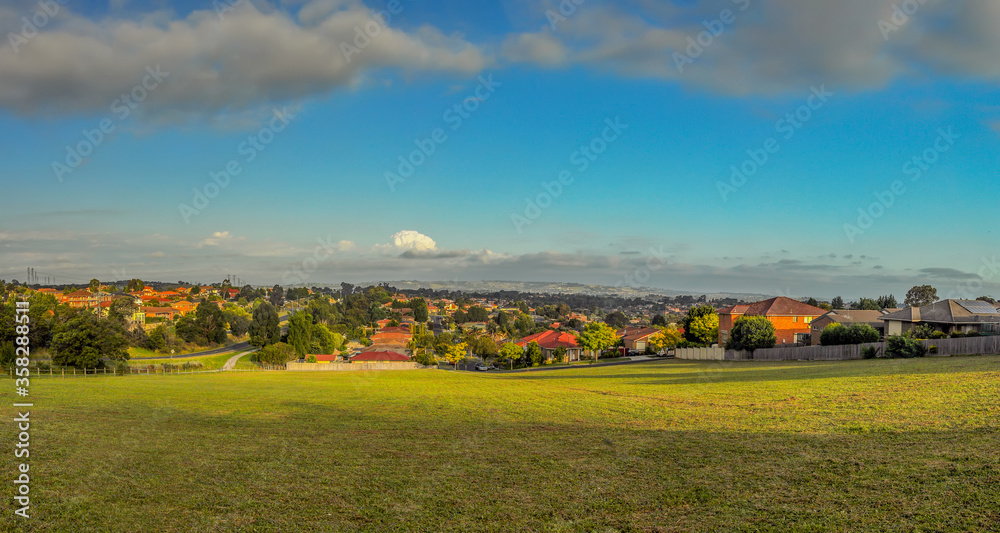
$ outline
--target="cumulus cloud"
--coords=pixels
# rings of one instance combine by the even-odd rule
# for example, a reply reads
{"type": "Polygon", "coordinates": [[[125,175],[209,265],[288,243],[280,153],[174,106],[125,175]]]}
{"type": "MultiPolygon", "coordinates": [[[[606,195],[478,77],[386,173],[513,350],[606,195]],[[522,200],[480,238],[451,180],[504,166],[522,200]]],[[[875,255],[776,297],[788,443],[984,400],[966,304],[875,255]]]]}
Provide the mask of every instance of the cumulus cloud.
{"type": "Polygon", "coordinates": [[[404,230],[393,234],[390,238],[390,243],[386,246],[399,250],[418,252],[432,252],[437,250],[437,244],[433,239],[421,233],[411,230],[404,230]]]}
{"type": "Polygon", "coordinates": [[[164,111],[205,116],[221,112],[237,112],[286,101],[326,95],[337,89],[356,85],[366,73],[379,69],[394,69],[406,72],[447,72],[468,74],[480,71],[488,61],[478,47],[427,25],[411,32],[378,24],[360,1],[310,1],[299,10],[299,20],[279,10],[264,12],[247,1],[222,16],[211,9],[196,11],[179,20],[161,12],[138,19],[110,18],[96,22],[72,13],[48,25],[27,43],[0,47],[0,107],[24,115],[58,112],[108,112],[114,100],[143,81],[149,67],[164,73],[162,81],[134,111],[151,115],[164,111]],[[375,35],[367,41],[354,39],[366,28],[375,35]]]}

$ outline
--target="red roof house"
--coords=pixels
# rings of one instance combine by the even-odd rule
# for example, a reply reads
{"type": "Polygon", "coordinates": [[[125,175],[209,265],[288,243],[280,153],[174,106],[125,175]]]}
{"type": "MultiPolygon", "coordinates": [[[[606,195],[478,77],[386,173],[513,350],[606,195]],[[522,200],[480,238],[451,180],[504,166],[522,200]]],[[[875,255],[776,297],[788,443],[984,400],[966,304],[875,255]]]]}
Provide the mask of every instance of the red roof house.
{"type": "Polygon", "coordinates": [[[775,327],[778,344],[803,343],[811,331],[811,322],[828,311],[785,297],[778,297],[747,305],[738,305],[719,310],[719,345],[724,346],[728,342],[730,332],[736,320],[742,316],[765,316],[775,327]]]}
{"type": "Polygon", "coordinates": [[[566,357],[566,361],[579,361],[582,350],[577,341],[576,336],[570,333],[551,330],[527,336],[514,343],[523,348],[534,341],[542,348],[543,355],[547,360],[552,358],[556,349],[561,348],[566,348],[567,352],[566,357]]]}

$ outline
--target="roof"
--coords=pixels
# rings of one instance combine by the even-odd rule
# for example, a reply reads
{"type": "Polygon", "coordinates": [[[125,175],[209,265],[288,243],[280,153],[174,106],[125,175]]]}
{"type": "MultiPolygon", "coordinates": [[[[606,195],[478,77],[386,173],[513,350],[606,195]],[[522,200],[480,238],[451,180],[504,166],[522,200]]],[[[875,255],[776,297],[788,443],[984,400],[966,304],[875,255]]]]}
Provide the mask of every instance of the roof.
{"type": "Polygon", "coordinates": [[[549,349],[555,349],[560,347],[571,348],[579,347],[576,336],[570,334],[572,333],[549,330],[528,336],[514,343],[522,347],[529,345],[533,341],[538,343],[542,348],[549,349]]]}
{"type": "Polygon", "coordinates": [[[631,327],[627,327],[622,330],[619,330],[618,335],[626,342],[630,342],[644,339],[660,332],[660,329],[655,327],[643,327],[639,328],[631,327]]]}
{"type": "Polygon", "coordinates": [[[744,314],[746,315],[767,316],[820,316],[826,313],[826,310],[785,297],[778,297],[750,304],[744,314]]]}
{"type": "Polygon", "coordinates": [[[881,326],[883,323],[879,320],[883,316],[894,310],[850,310],[841,309],[837,310],[831,310],[818,318],[829,318],[833,323],[846,324],[850,324],[863,323],[881,326]]]}
{"type": "Polygon", "coordinates": [[[172,307],[143,307],[141,311],[148,314],[151,313],[177,313],[178,311],[172,307]]]}
{"type": "Polygon", "coordinates": [[[746,313],[750,306],[743,304],[733,306],[718,310],[716,313],[720,315],[725,314],[741,315],[746,313]]]}
{"type": "Polygon", "coordinates": [[[95,297],[96,295],[88,290],[78,290],[64,295],[64,297],[69,298],[76,298],[85,297],[89,298],[91,297],[95,297]]]}
{"type": "Polygon", "coordinates": [[[410,357],[396,352],[381,351],[377,352],[364,352],[351,358],[351,362],[379,361],[402,362],[406,362],[410,360],[410,357]]]}
{"type": "Polygon", "coordinates": [[[315,357],[317,361],[336,361],[341,357],[338,355],[325,355],[315,354],[314,357],[315,357]]]}
{"type": "Polygon", "coordinates": [[[379,333],[403,333],[409,335],[411,334],[411,328],[404,326],[397,326],[395,327],[384,327],[379,330],[379,333]]]}
{"type": "Polygon", "coordinates": [[[1000,314],[995,307],[987,302],[968,300],[942,300],[922,307],[912,307],[884,315],[879,319],[885,321],[895,321],[916,323],[921,322],[926,322],[944,324],[961,324],[995,322],[1000,322],[1000,314]]]}

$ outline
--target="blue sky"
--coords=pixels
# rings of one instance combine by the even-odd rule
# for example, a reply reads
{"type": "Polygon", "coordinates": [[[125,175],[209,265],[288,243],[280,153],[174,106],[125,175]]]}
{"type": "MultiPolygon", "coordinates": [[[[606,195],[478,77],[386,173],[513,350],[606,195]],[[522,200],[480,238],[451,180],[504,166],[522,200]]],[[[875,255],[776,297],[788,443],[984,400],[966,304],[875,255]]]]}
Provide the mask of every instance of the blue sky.
{"type": "Polygon", "coordinates": [[[571,12],[558,2],[403,2],[385,25],[369,14],[397,4],[343,0],[271,3],[242,0],[223,14],[205,2],[145,2],[77,3],[65,0],[54,16],[40,15],[38,2],[0,1],[0,116],[3,211],[0,215],[0,277],[21,279],[28,266],[66,281],[131,278],[216,282],[230,272],[260,284],[419,279],[496,279],[631,284],[637,272],[647,286],[697,291],[738,291],[799,296],[901,296],[913,284],[932,283],[945,296],[1000,295],[997,236],[993,228],[1000,105],[997,95],[1000,9],[988,1],[927,2],[906,15],[887,1],[812,2],[735,0],[676,2],[586,0],[571,12]],[[388,177],[420,142],[434,148],[403,182],[388,177]],[[211,179],[231,163],[241,171],[200,207],[193,191],[214,192],[211,179]],[[77,168],[67,160],[67,147],[97,145],[77,168]],[[130,92],[142,98],[124,118],[120,98],[130,92]],[[756,171],[733,183],[732,166],[756,171]],[[367,42],[354,40],[365,28],[378,30],[367,42]],[[256,150],[248,139],[260,135],[269,143],[256,150]],[[27,29],[24,17],[45,23],[27,29]],[[582,156],[589,145],[602,153],[582,156]]]}

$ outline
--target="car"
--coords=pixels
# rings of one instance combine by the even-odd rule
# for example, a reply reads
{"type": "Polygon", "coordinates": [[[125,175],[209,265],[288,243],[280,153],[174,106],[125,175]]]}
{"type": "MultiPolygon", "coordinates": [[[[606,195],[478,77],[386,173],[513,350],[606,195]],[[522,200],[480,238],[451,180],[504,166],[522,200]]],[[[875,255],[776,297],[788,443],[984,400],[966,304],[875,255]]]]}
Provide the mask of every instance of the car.
{"type": "Polygon", "coordinates": [[[480,363],[475,366],[475,370],[480,371],[487,371],[490,369],[484,364],[480,363]]]}
{"type": "Polygon", "coordinates": [[[490,364],[487,368],[487,370],[495,370],[499,369],[493,364],[490,364]]]}

